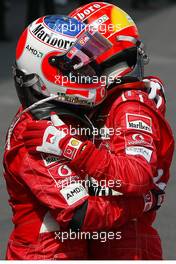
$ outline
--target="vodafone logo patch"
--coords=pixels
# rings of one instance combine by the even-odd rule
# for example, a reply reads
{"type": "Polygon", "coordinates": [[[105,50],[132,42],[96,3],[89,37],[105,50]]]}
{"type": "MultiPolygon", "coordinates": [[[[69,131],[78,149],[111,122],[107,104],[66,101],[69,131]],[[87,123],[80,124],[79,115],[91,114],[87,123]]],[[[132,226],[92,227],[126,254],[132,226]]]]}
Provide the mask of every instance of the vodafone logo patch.
{"type": "Polygon", "coordinates": [[[127,113],[126,116],[126,123],[127,129],[133,129],[147,132],[152,134],[152,119],[149,117],[141,115],[133,114],[131,114],[127,113]]]}
{"type": "Polygon", "coordinates": [[[68,166],[64,164],[64,165],[59,166],[58,171],[58,175],[60,176],[69,177],[67,176],[72,176],[73,172],[71,170],[68,166]]]}
{"type": "Polygon", "coordinates": [[[151,146],[153,141],[153,140],[151,136],[144,134],[140,134],[136,133],[134,134],[125,136],[126,146],[138,145],[143,146],[151,146]]]}
{"type": "Polygon", "coordinates": [[[63,163],[65,162],[60,162],[59,164],[58,161],[56,165],[49,168],[48,170],[50,174],[53,177],[57,180],[61,178],[62,181],[63,179],[63,177],[71,177],[69,178],[76,176],[75,172],[74,172],[65,164],[63,163]]]}
{"type": "Polygon", "coordinates": [[[144,138],[141,134],[133,134],[132,137],[133,140],[136,141],[142,140],[143,142],[144,138]]]}

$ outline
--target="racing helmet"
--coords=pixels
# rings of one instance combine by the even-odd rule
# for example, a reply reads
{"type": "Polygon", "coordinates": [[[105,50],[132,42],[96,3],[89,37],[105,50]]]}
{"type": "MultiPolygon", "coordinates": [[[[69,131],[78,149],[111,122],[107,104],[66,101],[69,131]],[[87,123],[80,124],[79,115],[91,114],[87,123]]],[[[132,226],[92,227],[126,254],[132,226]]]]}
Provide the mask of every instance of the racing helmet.
{"type": "Polygon", "coordinates": [[[147,64],[149,62],[149,58],[144,50],[144,46],[140,39],[139,33],[137,27],[132,19],[128,14],[118,7],[112,4],[103,2],[93,2],[80,7],[71,12],[68,16],[75,18],[84,23],[87,24],[87,28],[90,30],[98,31],[103,37],[111,43],[111,46],[104,53],[97,56],[96,61],[101,67],[101,72],[107,79],[107,86],[112,83],[113,80],[118,80],[119,77],[128,76],[140,79],[141,80],[144,75],[144,64],[147,64]]]}
{"type": "Polygon", "coordinates": [[[141,44],[137,28],[132,19],[123,11],[114,5],[102,2],[95,2],[76,9],[70,15],[70,17],[57,15],[41,17],[28,26],[19,39],[16,50],[16,64],[13,70],[14,78],[19,98],[23,105],[28,106],[38,100],[54,95],[54,103],[66,103],[72,105],[79,105],[89,107],[98,105],[106,98],[107,92],[107,87],[121,77],[127,75],[141,77],[143,76],[143,62],[146,56],[141,44]]]}
{"type": "MultiPolygon", "coordinates": [[[[13,68],[13,73],[18,96],[22,104],[27,107],[38,101],[53,95],[53,101],[55,104],[62,103],[66,103],[72,105],[92,106],[97,105],[102,102],[106,94],[105,89],[106,83],[101,84],[98,77],[94,65],[95,63],[90,54],[90,62],[88,57],[81,50],[81,46],[77,56],[75,56],[73,60],[69,55],[73,52],[72,47],[74,43],[78,43],[78,39],[81,42],[85,40],[85,36],[81,34],[86,31],[86,25],[75,18],[71,18],[67,16],[57,15],[53,15],[49,16],[44,16],[38,19],[29,25],[22,34],[17,44],[16,53],[16,62],[13,68]],[[74,67],[75,63],[80,65],[82,57],[89,62],[85,66],[81,64],[81,67],[74,67]],[[91,80],[96,76],[96,81],[91,80]],[[85,78],[81,78],[83,74],[85,78]]],[[[92,35],[87,31],[87,36],[89,35],[90,39],[87,43],[91,45],[97,45],[96,50],[97,54],[101,54],[109,48],[111,43],[103,37],[98,32],[92,35]]]]}

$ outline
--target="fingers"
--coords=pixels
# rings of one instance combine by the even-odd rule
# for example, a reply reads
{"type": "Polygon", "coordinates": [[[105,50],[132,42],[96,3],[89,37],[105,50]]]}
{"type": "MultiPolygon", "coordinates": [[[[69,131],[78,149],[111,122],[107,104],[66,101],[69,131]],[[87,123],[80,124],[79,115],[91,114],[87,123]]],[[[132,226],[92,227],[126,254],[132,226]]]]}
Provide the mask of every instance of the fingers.
{"type": "Polygon", "coordinates": [[[58,116],[55,112],[52,112],[51,115],[51,120],[53,124],[53,125],[57,127],[57,126],[61,126],[66,125],[64,123],[58,116]]]}
{"type": "MultiPolygon", "coordinates": [[[[59,129],[64,130],[68,127],[64,127],[66,126],[58,116],[54,113],[52,113],[51,116],[51,121],[43,120],[37,121],[33,121],[33,120],[27,123],[26,129],[23,133],[24,144],[26,148],[30,154],[37,154],[38,152],[42,152],[49,153],[46,151],[50,151],[46,148],[48,147],[45,148],[43,143],[42,142],[47,140],[47,136],[51,134],[54,135],[61,133],[62,136],[62,131],[59,129]]],[[[64,137],[66,133],[64,131],[64,137]]]]}
{"type": "Polygon", "coordinates": [[[46,154],[46,152],[42,146],[37,146],[36,149],[37,152],[45,152],[46,154]]]}

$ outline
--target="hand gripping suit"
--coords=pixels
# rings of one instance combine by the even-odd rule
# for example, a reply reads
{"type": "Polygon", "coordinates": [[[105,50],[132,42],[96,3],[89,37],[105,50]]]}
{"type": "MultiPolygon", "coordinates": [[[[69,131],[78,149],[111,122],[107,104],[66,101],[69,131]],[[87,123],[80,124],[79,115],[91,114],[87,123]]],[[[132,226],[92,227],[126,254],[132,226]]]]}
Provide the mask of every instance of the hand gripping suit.
{"type": "Polygon", "coordinates": [[[22,134],[27,124],[33,118],[27,113],[23,114],[14,129],[10,142],[10,150],[7,143],[4,157],[5,177],[10,198],[10,202],[13,212],[13,220],[15,227],[10,237],[7,252],[7,259],[120,259],[162,259],[160,240],[157,233],[151,226],[155,216],[154,212],[143,213],[144,203],[142,195],[154,187],[164,189],[169,177],[169,169],[173,152],[173,137],[169,126],[163,116],[164,108],[163,103],[157,111],[155,102],[148,99],[148,94],[140,90],[121,90],[118,97],[113,94],[106,100],[101,108],[101,113],[97,112],[93,115],[93,121],[100,127],[104,126],[109,133],[94,144],[88,141],[87,147],[70,162],[62,157],[60,158],[51,155],[39,154],[35,156],[29,155],[24,145],[22,134]],[[56,236],[56,231],[66,231],[70,227],[78,228],[82,231],[122,231],[122,240],[109,240],[103,244],[98,240],[66,240],[62,243],[56,236]],[[104,179],[108,182],[120,181],[120,186],[106,186],[117,193],[113,196],[89,196],[85,187],[80,182],[80,178],[84,179],[86,174],[99,182],[104,179]],[[114,128],[116,133],[109,135],[110,128],[114,128]],[[118,197],[117,192],[121,194],[118,197]]]}

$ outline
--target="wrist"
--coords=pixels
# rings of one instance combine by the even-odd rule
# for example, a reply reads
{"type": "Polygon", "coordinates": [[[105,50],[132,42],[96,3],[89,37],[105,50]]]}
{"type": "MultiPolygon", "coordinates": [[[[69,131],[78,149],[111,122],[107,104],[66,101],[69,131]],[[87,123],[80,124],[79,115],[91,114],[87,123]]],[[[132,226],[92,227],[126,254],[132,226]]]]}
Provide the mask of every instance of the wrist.
{"type": "Polygon", "coordinates": [[[62,151],[62,155],[66,158],[72,160],[82,151],[86,148],[86,143],[81,141],[76,138],[72,137],[71,135],[67,135],[67,136],[63,138],[59,144],[59,148],[60,147],[62,151]]]}
{"type": "Polygon", "coordinates": [[[150,211],[155,210],[155,211],[159,209],[164,201],[165,192],[161,190],[152,189],[152,190],[147,193],[147,194],[143,196],[145,205],[144,208],[144,212],[146,212],[150,211]]]}
{"type": "Polygon", "coordinates": [[[154,202],[155,204],[154,197],[151,191],[150,191],[142,197],[144,197],[144,210],[142,211],[146,212],[150,211],[152,209],[154,202]]]}

